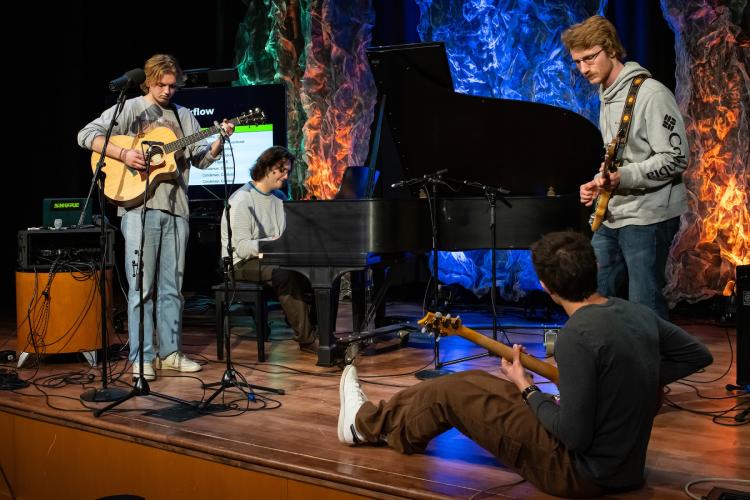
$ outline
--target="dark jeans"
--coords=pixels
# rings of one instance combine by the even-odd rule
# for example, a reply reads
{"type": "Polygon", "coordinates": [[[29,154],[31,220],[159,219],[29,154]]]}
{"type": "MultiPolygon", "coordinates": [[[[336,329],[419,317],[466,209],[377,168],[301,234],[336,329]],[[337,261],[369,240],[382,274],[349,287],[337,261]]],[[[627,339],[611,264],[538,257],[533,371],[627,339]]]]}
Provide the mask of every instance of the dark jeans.
{"type": "Polygon", "coordinates": [[[258,259],[252,259],[241,263],[235,267],[235,279],[245,281],[263,281],[275,291],[281,306],[294,332],[294,340],[301,345],[306,345],[315,341],[316,337],[310,317],[310,305],[305,299],[305,295],[312,289],[309,281],[305,276],[295,271],[265,266],[261,266],[258,259]]]}
{"type": "Polygon", "coordinates": [[[592,238],[592,243],[598,263],[598,292],[605,296],[616,296],[618,290],[627,276],[628,282],[628,300],[649,307],[663,318],[668,320],[668,308],[663,293],[665,282],[665,269],[669,251],[673,239],[679,227],[679,216],[662,222],[648,225],[631,225],[616,229],[612,229],[602,225],[592,238]]]}
{"type": "Polygon", "coordinates": [[[545,492],[559,496],[591,497],[600,495],[605,492],[575,470],[569,453],[559,440],[543,428],[534,414],[522,400],[516,387],[511,383],[480,370],[472,370],[429,380],[415,385],[396,394],[389,401],[376,404],[367,401],[358,411],[355,422],[356,429],[368,442],[378,442],[383,435],[389,446],[402,453],[410,454],[424,451],[430,440],[447,430],[454,427],[494,455],[505,465],[545,492]]]}

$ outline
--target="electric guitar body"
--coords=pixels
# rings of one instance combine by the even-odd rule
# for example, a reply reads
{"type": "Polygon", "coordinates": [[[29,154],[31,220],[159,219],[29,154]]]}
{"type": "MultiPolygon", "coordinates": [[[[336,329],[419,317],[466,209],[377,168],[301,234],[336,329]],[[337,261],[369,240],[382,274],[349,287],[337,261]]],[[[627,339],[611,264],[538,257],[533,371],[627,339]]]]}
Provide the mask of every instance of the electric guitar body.
{"type": "MultiPolygon", "coordinates": [[[[601,189],[597,197],[594,206],[594,210],[591,215],[589,221],[592,231],[597,231],[605,218],[609,202],[614,191],[601,189]]],[[[617,171],[619,162],[618,154],[620,142],[617,137],[610,142],[605,151],[604,164],[602,175],[606,176],[617,171]]]]}

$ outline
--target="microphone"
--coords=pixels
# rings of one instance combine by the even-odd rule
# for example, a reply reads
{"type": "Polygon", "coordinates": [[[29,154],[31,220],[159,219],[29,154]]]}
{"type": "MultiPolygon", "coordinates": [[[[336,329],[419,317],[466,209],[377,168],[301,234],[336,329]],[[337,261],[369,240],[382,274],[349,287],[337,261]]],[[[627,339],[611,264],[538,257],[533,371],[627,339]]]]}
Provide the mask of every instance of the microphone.
{"type": "Polygon", "coordinates": [[[109,90],[113,92],[124,90],[133,86],[139,85],[146,80],[146,76],[144,70],[140,68],[136,68],[126,72],[124,75],[109,82],[109,90]]]}
{"type": "Polygon", "coordinates": [[[423,175],[421,178],[414,178],[406,180],[401,181],[391,184],[391,188],[406,186],[422,181],[427,181],[425,180],[432,179],[439,180],[439,177],[448,172],[448,168],[437,171],[433,173],[423,175]]]}

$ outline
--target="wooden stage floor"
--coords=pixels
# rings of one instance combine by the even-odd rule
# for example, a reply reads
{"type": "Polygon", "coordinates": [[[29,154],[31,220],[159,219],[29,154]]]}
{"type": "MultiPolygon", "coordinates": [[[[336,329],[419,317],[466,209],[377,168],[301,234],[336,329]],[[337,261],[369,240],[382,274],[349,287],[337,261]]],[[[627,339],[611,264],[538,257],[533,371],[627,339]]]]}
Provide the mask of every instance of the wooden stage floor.
{"type": "MultiPolygon", "coordinates": [[[[153,395],[136,397],[97,418],[90,411],[101,404],[83,404],[78,398],[86,388],[101,387],[100,372],[76,356],[44,356],[39,363],[31,360],[18,374],[34,383],[25,389],[0,391],[0,461],[17,498],[41,498],[56,490],[55,498],[93,498],[125,492],[152,498],[229,498],[229,483],[247,488],[245,498],[353,498],[358,496],[424,498],[550,498],[502,467],[493,457],[454,430],[438,437],[424,455],[404,456],[384,447],[348,447],[337,442],[338,389],[340,368],[316,367],[313,354],[300,353],[278,311],[272,311],[273,334],[266,348],[268,362],[258,364],[250,318],[236,316],[232,336],[232,355],[238,373],[251,384],[284,389],[284,396],[256,391],[257,401],[251,402],[234,389],[215,401],[233,404],[233,409],[180,421],[146,413],[173,406],[172,402],[153,395]]],[[[665,406],[656,419],[648,454],[647,488],[612,498],[685,498],[684,484],[699,478],[750,478],[750,426],[733,426],[735,411],[715,423],[711,417],[665,406]]],[[[735,383],[735,328],[677,321],[706,343],[716,359],[712,367],[690,378],[690,385],[672,384],[668,397],[675,403],[699,412],[729,409],[749,398],[725,391],[725,385],[735,383]]],[[[395,339],[376,345],[376,353],[365,351],[356,360],[369,399],[387,398],[395,391],[418,382],[413,373],[434,365],[431,339],[415,333],[404,348],[395,339]]],[[[213,319],[209,310],[205,315],[187,315],[183,348],[191,357],[204,363],[203,371],[189,376],[162,376],[150,383],[151,391],[189,401],[198,401],[212,393],[201,388],[201,383],[220,380],[226,364],[217,361],[213,319]]],[[[459,338],[446,338],[441,341],[441,357],[446,361],[482,351],[459,338]]],[[[544,355],[540,329],[509,329],[510,340],[526,344],[532,354],[544,355]]],[[[480,368],[499,375],[498,358],[484,357],[448,367],[452,370],[480,368]]],[[[1,323],[0,350],[17,348],[14,318],[1,323]]],[[[419,307],[407,304],[389,305],[389,313],[419,318],[419,307]]],[[[120,380],[112,385],[128,388],[131,378],[122,359],[112,365],[120,380]]],[[[352,324],[348,303],[342,303],[337,323],[340,332],[352,324]]],[[[705,495],[713,484],[698,484],[692,490],[705,495]]],[[[0,498],[10,498],[7,486],[0,477],[0,498]]]]}

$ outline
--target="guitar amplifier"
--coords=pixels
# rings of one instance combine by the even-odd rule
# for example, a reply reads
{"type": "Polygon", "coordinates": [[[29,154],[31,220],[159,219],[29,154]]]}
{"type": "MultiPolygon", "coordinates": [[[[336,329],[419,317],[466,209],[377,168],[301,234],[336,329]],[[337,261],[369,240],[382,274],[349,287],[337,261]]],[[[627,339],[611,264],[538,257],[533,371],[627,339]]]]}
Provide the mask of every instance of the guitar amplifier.
{"type": "MultiPolygon", "coordinates": [[[[18,270],[25,271],[49,271],[53,263],[82,262],[93,262],[98,268],[100,259],[100,227],[92,228],[60,229],[42,229],[22,230],[18,232],[18,249],[17,260],[18,270]]],[[[107,229],[106,267],[111,267],[114,262],[114,229],[107,229]]]]}

